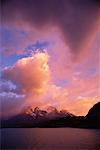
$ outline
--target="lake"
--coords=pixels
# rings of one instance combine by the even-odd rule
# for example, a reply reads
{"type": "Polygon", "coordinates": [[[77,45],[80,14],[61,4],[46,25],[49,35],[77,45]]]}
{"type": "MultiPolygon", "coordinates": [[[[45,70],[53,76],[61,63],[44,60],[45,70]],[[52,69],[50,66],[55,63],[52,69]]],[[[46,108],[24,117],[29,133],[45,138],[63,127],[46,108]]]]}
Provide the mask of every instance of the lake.
{"type": "Polygon", "coordinates": [[[94,150],[100,149],[100,130],[90,129],[86,129],[68,128],[8,128],[4,129],[0,129],[1,133],[1,143],[2,149],[18,149],[39,150],[37,149],[44,150],[61,150],[81,149],[88,149],[86,150],[96,149],[94,150]]]}

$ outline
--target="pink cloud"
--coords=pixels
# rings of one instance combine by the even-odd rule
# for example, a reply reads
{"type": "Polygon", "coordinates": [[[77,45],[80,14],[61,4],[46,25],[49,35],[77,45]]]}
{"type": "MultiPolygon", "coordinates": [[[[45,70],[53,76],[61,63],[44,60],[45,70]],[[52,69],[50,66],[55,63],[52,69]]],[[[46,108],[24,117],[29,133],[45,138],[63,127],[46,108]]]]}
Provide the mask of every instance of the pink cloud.
{"type": "MultiPolygon", "coordinates": [[[[71,80],[70,85],[69,87],[65,86],[66,87],[58,86],[57,87],[55,80],[57,76],[58,80],[61,75],[61,74],[60,72],[58,76],[57,72],[53,73],[54,67],[59,67],[55,69],[61,69],[61,72],[62,72],[65,67],[68,68],[65,66],[63,66],[63,61],[61,66],[58,65],[62,62],[57,61],[55,62],[55,66],[51,64],[52,59],[49,54],[45,51],[43,52],[37,51],[37,52],[32,55],[32,56],[18,60],[13,66],[5,68],[2,73],[2,78],[7,81],[9,81],[9,80],[15,84],[16,84],[17,90],[15,90],[15,95],[13,95],[13,97],[17,94],[22,95],[24,94],[25,96],[23,100],[23,101],[20,101],[21,108],[28,106],[36,107],[37,106],[44,108],[46,108],[51,105],[56,107],[59,109],[67,109],[68,111],[77,115],[85,115],[91,106],[95,103],[99,101],[99,97],[100,97],[98,89],[98,74],[95,75],[90,78],[83,78],[80,74],[80,73],[75,76],[74,76],[73,72],[70,72],[71,69],[66,70],[66,73],[64,77],[69,76],[71,80]],[[55,75],[55,77],[52,76],[55,75]]],[[[15,106],[16,110],[16,98],[15,97],[13,101],[11,98],[10,103],[11,103],[13,102],[13,110],[15,106]],[[15,102],[15,105],[14,105],[14,100],[15,102]]],[[[3,94],[3,100],[8,98],[8,96],[5,97],[3,94]]],[[[10,109],[12,108],[12,104],[8,107],[6,107],[10,109]]],[[[4,102],[3,105],[4,108],[6,105],[4,106],[4,102]]],[[[9,102],[9,97],[8,100],[9,102]]],[[[19,113],[19,108],[18,111],[19,113]]]]}
{"type": "Polygon", "coordinates": [[[36,54],[30,57],[24,58],[23,58],[19,60],[12,66],[4,69],[2,74],[3,78],[3,79],[7,80],[11,80],[12,82],[16,83],[18,87],[19,87],[21,92],[24,93],[32,92],[36,94],[37,92],[37,94],[42,92],[42,88],[46,86],[44,85],[48,83],[46,82],[48,82],[50,77],[49,72],[49,68],[47,64],[48,60],[48,54],[46,53],[36,53],[36,54]]]}
{"type": "Polygon", "coordinates": [[[15,115],[21,112],[22,109],[24,105],[24,98],[25,96],[24,95],[20,95],[12,92],[4,92],[0,93],[0,103],[1,107],[0,112],[0,117],[7,117],[15,115]]]}

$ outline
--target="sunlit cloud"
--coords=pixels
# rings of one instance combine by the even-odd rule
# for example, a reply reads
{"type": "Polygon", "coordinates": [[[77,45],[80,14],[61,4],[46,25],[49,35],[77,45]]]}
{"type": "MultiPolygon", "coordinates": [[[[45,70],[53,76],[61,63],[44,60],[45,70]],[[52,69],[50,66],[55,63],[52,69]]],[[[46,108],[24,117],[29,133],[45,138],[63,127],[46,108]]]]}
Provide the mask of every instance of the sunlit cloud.
{"type": "Polygon", "coordinates": [[[1,114],[5,116],[8,115],[14,115],[20,112],[25,107],[31,106],[34,107],[38,106],[45,109],[49,106],[53,106],[59,109],[67,109],[68,111],[77,115],[84,115],[89,111],[90,107],[100,100],[99,83],[99,75],[100,77],[99,68],[100,32],[99,23],[100,25],[100,16],[99,18],[100,11],[99,6],[99,2],[92,0],[84,1],[80,2],[79,0],[73,1],[67,0],[62,0],[58,3],[59,2],[53,0],[47,1],[46,0],[40,1],[23,0],[19,1],[11,0],[13,1],[4,1],[2,4],[2,26],[0,29],[2,36],[2,44],[0,48],[1,58],[0,62],[1,64],[1,72],[0,91],[0,96],[2,100],[2,110],[1,114]]]}
{"type": "Polygon", "coordinates": [[[10,80],[16,84],[20,88],[20,92],[24,93],[28,93],[28,92],[32,93],[32,92],[36,94],[41,93],[43,91],[43,87],[45,87],[45,86],[49,80],[50,76],[48,63],[48,57],[49,57],[47,53],[46,52],[44,53],[38,52],[27,58],[23,58],[19,60],[12,66],[4,69],[2,73],[2,78],[6,80],[10,80]]]}
{"type": "MultiPolygon", "coordinates": [[[[5,82],[5,83],[9,82],[9,86],[8,89],[15,89],[11,92],[15,92],[13,93],[10,92],[11,90],[8,90],[4,88],[4,91],[1,91],[2,102],[4,111],[7,106],[7,108],[8,112],[12,107],[13,104],[13,110],[15,106],[15,112],[11,111],[10,115],[13,114],[20,112],[22,108],[30,106],[35,107],[37,106],[45,109],[50,106],[55,106],[58,110],[62,109],[66,109],[71,112],[78,115],[85,115],[88,110],[94,103],[98,102],[99,95],[99,91],[97,91],[98,87],[98,82],[96,82],[98,79],[98,75],[89,79],[87,79],[86,84],[80,75],[80,73],[77,73],[77,81],[76,79],[72,77],[72,80],[69,86],[65,86],[63,87],[60,85],[56,85],[56,82],[54,82],[54,78],[52,78],[53,73],[51,67],[49,63],[50,61],[50,57],[47,51],[47,50],[42,51],[38,50],[30,56],[26,58],[19,59],[15,64],[9,67],[4,68],[2,72],[1,77],[5,82]],[[16,109],[17,106],[16,103],[20,104],[20,108],[16,109]],[[3,100],[6,99],[6,101],[5,106],[3,100]],[[11,103],[11,105],[8,104],[11,103]],[[86,96],[88,95],[89,97],[86,96]]],[[[56,77],[57,73],[56,75],[55,73],[55,79],[56,77]]],[[[68,72],[69,74],[70,76],[70,72],[68,72]]]]}

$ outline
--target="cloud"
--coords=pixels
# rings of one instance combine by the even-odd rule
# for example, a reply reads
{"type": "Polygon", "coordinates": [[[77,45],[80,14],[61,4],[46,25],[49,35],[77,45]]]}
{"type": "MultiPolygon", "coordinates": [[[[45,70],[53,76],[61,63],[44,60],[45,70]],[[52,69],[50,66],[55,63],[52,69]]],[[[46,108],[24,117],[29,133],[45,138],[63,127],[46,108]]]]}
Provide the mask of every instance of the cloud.
{"type": "Polygon", "coordinates": [[[4,69],[2,73],[2,78],[6,80],[9,80],[16,84],[19,89],[20,92],[23,93],[31,93],[38,94],[43,92],[45,86],[49,80],[50,76],[48,64],[48,57],[49,57],[47,53],[40,53],[42,52],[34,54],[31,57],[23,58],[19,60],[12,66],[4,69]]]}
{"type": "Polygon", "coordinates": [[[2,2],[2,22],[5,24],[13,23],[17,24],[21,26],[23,24],[27,24],[41,31],[47,31],[51,28],[57,27],[62,36],[61,38],[64,42],[70,46],[71,52],[75,55],[76,55],[81,52],[80,51],[84,50],[82,45],[89,45],[91,38],[96,31],[99,26],[99,9],[100,3],[99,1],[91,0],[86,0],[82,1],[78,0],[63,0],[59,1],[49,0],[32,0],[22,0],[18,1],[16,0],[12,0],[8,1],[4,0],[2,2]]]}
{"type": "Polygon", "coordinates": [[[0,108],[1,106],[0,113],[0,117],[6,117],[15,115],[21,112],[21,111],[24,106],[24,101],[25,103],[24,98],[26,96],[22,95],[19,95],[15,93],[11,92],[3,92],[1,93],[0,94],[0,106],[1,104],[0,108]]]}
{"type": "MultiPolygon", "coordinates": [[[[0,89],[3,108],[3,113],[6,114],[12,114],[20,112],[23,107],[26,106],[32,105],[33,107],[37,106],[45,108],[46,106],[52,105],[60,109],[64,108],[73,113],[80,115],[86,114],[87,110],[95,103],[98,101],[99,97],[99,82],[98,69],[99,63],[98,59],[99,49],[99,34],[97,35],[99,24],[100,23],[99,16],[99,11],[100,2],[97,0],[82,0],[84,1],[76,0],[19,0],[2,0],[2,22],[3,28],[2,32],[3,36],[3,44],[1,50],[3,55],[7,56],[10,58],[5,60],[9,65],[10,59],[14,60],[15,64],[4,68],[1,74],[2,83],[0,83],[1,89],[0,89]],[[38,40],[40,44],[44,42],[42,41],[47,41],[49,44],[48,49],[48,53],[39,51],[31,56],[30,57],[32,46],[29,50],[29,46],[34,45],[38,40]],[[19,60],[15,61],[15,56],[9,57],[8,55],[16,54],[23,55],[27,53],[28,57],[20,59],[22,57],[18,57],[19,60]],[[73,56],[78,57],[76,62],[74,58],[72,61],[73,56]],[[5,110],[8,110],[7,113],[4,113],[5,110]]],[[[2,59],[3,62],[3,56],[2,59]]]]}
{"type": "MultiPolygon", "coordinates": [[[[8,26],[5,24],[1,27],[0,28],[0,32],[2,36],[2,39],[0,39],[2,44],[0,45],[0,49],[1,55],[5,56],[9,56],[15,54],[19,55],[29,53],[31,49],[32,50],[35,49],[42,47],[42,48],[44,47],[43,44],[47,47],[48,46],[48,42],[45,40],[47,40],[47,33],[42,33],[39,31],[33,28],[33,26],[31,29],[29,25],[23,25],[23,27],[19,26],[20,27],[16,26],[8,26]]],[[[52,34],[52,30],[51,32],[48,36],[52,36],[50,34],[52,34]]]]}
{"type": "Polygon", "coordinates": [[[46,51],[45,52],[41,52],[37,51],[32,56],[18,60],[13,66],[5,68],[2,72],[1,77],[2,78],[4,82],[2,83],[1,84],[1,93],[0,98],[1,96],[2,115],[13,115],[17,112],[18,114],[24,106],[29,106],[33,104],[35,107],[35,105],[38,106],[39,105],[39,101],[42,103],[41,99],[43,96],[47,88],[48,83],[50,80],[50,72],[48,64],[48,61],[49,57],[46,51]],[[23,97],[24,94],[24,99],[23,97]],[[30,99],[31,96],[31,101],[30,99]],[[8,112],[10,113],[7,113],[8,112]]]}
{"type": "Polygon", "coordinates": [[[15,86],[12,82],[8,81],[0,81],[0,93],[5,92],[14,92],[12,91],[16,90],[16,84],[15,86]]]}
{"type": "MultiPolygon", "coordinates": [[[[4,86],[3,91],[1,91],[1,96],[2,100],[3,110],[6,110],[7,107],[7,112],[11,110],[13,105],[13,111],[11,111],[10,115],[14,115],[16,111],[18,114],[21,110],[23,108],[26,106],[31,106],[36,107],[36,106],[44,108],[46,108],[51,105],[56,107],[59,108],[60,104],[62,109],[63,105],[64,102],[64,105],[66,101],[66,104],[68,100],[67,97],[68,93],[66,88],[63,88],[59,86],[57,86],[53,83],[51,75],[51,71],[52,71],[49,65],[49,55],[46,51],[42,52],[38,51],[37,52],[32,54],[32,56],[25,58],[23,58],[19,60],[12,66],[4,68],[2,72],[1,77],[5,82],[5,84],[6,86],[9,81],[9,84],[13,83],[17,87],[13,89],[15,90],[11,90],[11,84],[6,90],[4,85],[2,85],[2,87],[4,86]],[[21,95],[23,95],[24,93],[25,96],[22,100],[21,95]],[[20,104],[20,109],[18,106],[16,103],[20,104]],[[16,110],[17,108],[18,110],[17,112],[16,110]],[[8,103],[7,101],[8,98],[8,103]],[[14,113],[11,112],[13,112],[14,110],[14,113]]],[[[3,112],[5,115],[4,111],[3,112]]]]}
{"type": "Polygon", "coordinates": [[[98,98],[98,96],[87,97],[85,96],[86,97],[84,97],[80,96],[76,98],[78,99],[74,102],[74,106],[72,105],[71,105],[68,107],[73,114],[82,115],[86,115],[91,107],[98,102],[100,102],[99,98],[100,98],[100,95],[98,98]]]}
{"type": "MultiPolygon", "coordinates": [[[[32,56],[20,59],[13,65],[9,67],[4,68],[1,73],[1,79],[6,82],[5,83],[1,83],[1,87],[3,87],[3,91],[2,89],[0,94],[2,101],[2,110],[1,114],[6,116],[7,115],[13,115],[20,112],[24,107],[26,107],[30,106],[35,107],[37,106],[43,108],[43,109],[48,107],[49,106],[53,106],[58,108],[56,109],[67,109],[68,111],[77,115],[85,115],[89,109],[94,103],[98,102],[100,97],[98,89],[99,85],[98,83],[99,77],[98,73],[90,77],[90,76],[85,78],[81,71],[81,73],[72,74],[74,73],[67,71],[65,75],[69,77],[70,77],[70,83],[68,87],[65,83],[65,86],[60,85],[58,86],[55,81],[56,77],[58,78],[60,76],[54,73],[55,77],[53,79],[53,71],[55,68],[55,66],[50,65],[49,54],[45,51],[39,52],[41,51],[36,51],[36,52],[32,54],[32,56]],[[8,86],[9,87],[5,88],[7,84],[8,86]],[[8,112],[10,113],[5,113],[8,112]]],[[[57,63],[58,67],[60,66],[57,63]]]]}

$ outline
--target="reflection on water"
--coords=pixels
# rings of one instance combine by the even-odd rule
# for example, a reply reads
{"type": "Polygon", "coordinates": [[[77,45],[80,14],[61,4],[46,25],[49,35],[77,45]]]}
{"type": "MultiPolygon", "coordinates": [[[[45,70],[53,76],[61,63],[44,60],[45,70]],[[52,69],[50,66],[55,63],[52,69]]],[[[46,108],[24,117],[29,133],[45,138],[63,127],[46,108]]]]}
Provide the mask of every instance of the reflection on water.
{"type": "Polygon", "coordinates": [[[100,137],[100,130],[84,129],[65,128],[37,128],[17,129],[14,128],[10,129],[1,129],[1,135],[2,149],[41,149],[45,150],[49,149],[54,150],[59,149],[63,150],[64,149],[100,149],[100,141],[99,143],[100,137]]]}

